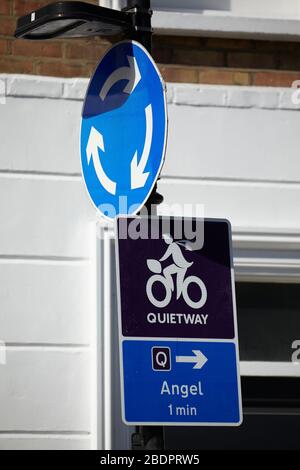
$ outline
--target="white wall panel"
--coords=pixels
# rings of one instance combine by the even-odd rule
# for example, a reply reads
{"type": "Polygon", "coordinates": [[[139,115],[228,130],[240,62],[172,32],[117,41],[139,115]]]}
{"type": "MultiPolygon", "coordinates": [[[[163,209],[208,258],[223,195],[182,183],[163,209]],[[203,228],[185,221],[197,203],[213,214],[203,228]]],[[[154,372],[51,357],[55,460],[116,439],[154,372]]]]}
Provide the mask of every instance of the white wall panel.
{"type": "Polygon", "coordinates": [[[6,343],[6,364],[0,365],[0,449],[86,449],[94,446],[96,439],[91,410],[94,405],[94,362],[87,345],[93,344],[94,298],[94,271],[91,257],[93,253],[95,214],[88,200],[80,177],[79,144],[79,131],[82,96],[86,85],[85,81],[70,80],[13,76],[4,76],[6,93],[5,104],[0,106],[0,137],[1,141],[0,168],[0,341],[6,343]]]}
{"type": "Polygon", "coordinates": [[[166,162],[162,172],[166,176],[222,178],[285,181],[300,181],[299,160],[300,136],[300,113],[289,110],[246,108],[236,108],[204,106],[170,105],[169,110],[169,137],[166,162]]]}
{"type": "MultiPolygon", "coordinates": [[[[270,17],[291,17],[298,16],[300,12],[300,4],[299,0],[290,0],[287,2],[282,2],[282,0],[254,0],[187,0],[184,1],[180,0],[152,0],[151,7],[156,11],[164,10],[175,11],[182,13],[187,11],[192,12],[197,12],[201,13],[219,11],[223,11],[233,15],[239,15],[252,16],[256,18],[261,17],[267,18],[270,17]]],[[[100,4],[104,6],[111,6],[114,8],[122,8],[124,5],[124,0],[100,0],[100,4]]]]}
{"type": "Polygon", "coordinates": [[[89,352],[81,349],[71,348],[67,350],[55,348],[6,348],[7,365],[0,365],[0,431],[65,431],[86,432],[90,431],[90,376],[91,366],[89,352]]]}
{"type": "MultiPolygon", "coordinates": [[[[159,190],[164,196],[164,203],[168,205],[179,204],[178,215],[184,208],[184,204],[189,205],[204,204],[204,217],[219,217],[229,219],[233,226],[233,232],[237,229],[244,229],[245,231],[262,230],[280,232],[283,228],[288,232],[300,231],[300,185],[293,184],[240,183],[208,181],[163,179],[159,183],[159,190]]],[[[170,208],[162,206],[158,209],[162,212],[166,212],[170,208]]],[[[187,215],[190,210],[187,206],[187,215]]]]}
{"type": "Polygon", "coordinates": [[[36,171],[61,173],[80,173],[79,147],[79,134],[82,103],[78,101],[51,99],[39,97],[12,97],[8,96],[4,106],[0,106],[0,139],[1,143],[0,168],[7,170],[36,171]]]}
{"type": "Polygon", "coordinates": [[[34,435],[24,435],[20,436],[19,434],[13,435],[5,434],[0,436],[0,450],[75,450],[87,450],[91,449],[91,441],[89,437],[82,436],[78,437],[61,435],[62,436],[42,435],[38,436],[34,435]]]}
{"type": "Polygon", "coordinates": [[[82,180],[67,178],[25,177],[17,175],[0,175],[0,218],[1,222],[0,239],[0,255],[27,256],[76,257],[88,257],[90,253],[91,241],[89,237],[89,225],[95,219],[94,210],[89,203],[82,180]]]}
{"type": "Polygon", "coordinates": [[[0,340],[6,343],[17,343],[88,344],[90,340],[91,319],[90,315],[93,292],[91,288],[92,282],[92,274],[90,264],[85,263],[32,261],[21,262],[17,260],[0,260],[0,340]]]}
{"type": "MultiPolygon", "coordinates": [[[[250,38],[286,40],[299,40],[299,31],[298,24],[300,13],[300,0],[291,0],[284,2],[280,0],[180,0],[152,0],[151,7],[154,11],[152,23],[155,32],[161,34],[186,35],[239,38],[244,37],[250,38]]],[[[122,9],[126,4],[126,0],[101,0],[116,9],[122,9]]]]}
{"type": "MultiPolygon", "coordinates": [[[[291,180],[299,180],[298,159],[300,114],[296,111],[300,107],[293,104],[292,91],[272,88],[239,87],[173,84],[168,86],[169,103],[169,135],[167,156],[164,171],[165,175],[222,178],[254,178],[280,181],[291,180]]],[[[0,169],[5,170],[80,174],[79,139],[82,101],[88,80],[66,80],[58,79],[58,84],[53,80],[28,77],[22,78],[18,77],[7,79],[7,88],[9,95],[6,99],[6,105],[0,107],[0,119],[3,124],[0,128],[0,137],[4,150],[0,155],[0,169]],[[46,89],[51,97],[61,90],[56,99],[43,98],[46,89]],[[28,95],[24,98],[25,90],[28,95]]]]}

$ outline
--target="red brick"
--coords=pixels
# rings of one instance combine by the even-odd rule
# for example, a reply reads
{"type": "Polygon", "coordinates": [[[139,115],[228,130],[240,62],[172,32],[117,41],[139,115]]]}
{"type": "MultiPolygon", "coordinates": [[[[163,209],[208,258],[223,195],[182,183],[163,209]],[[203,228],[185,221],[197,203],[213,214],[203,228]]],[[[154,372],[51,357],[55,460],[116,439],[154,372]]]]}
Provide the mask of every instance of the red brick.
{"type": "Polygon", "coordinates": [[[300,43],[296,42],[270,41],[254,41],[256,51],[270,52],[285,51],[292,51],[290,52],[296,51],[300,52],[300,43]]]}
{"type": "Polygon", "coordinates": [[[205,47],[212,49],[241,50],[239,49],[245,50],[249,50],[254,49],[255,46],[253,41],[242,39],[244,40],[238,39],[216,38],[208,38],[206,39],[205,40],[205,47]]]}
{"type": "Polygon", "coordinates": [[[108,44],[95,44],[87,42],[82,44],[78,44],[75,42],[66,44],[66,59],[71,59],[88,60],[86,61],[92,60],[96,60],[94,61],[100,60],[108,48],[108,44]]]}
{"type": "Polygon", "coordinates": [[[7,41],[3,39],[0,39],[0,55],[5,55],[7,52],[7,41]]]}
{"type": "MultiPolygon", "coordinates": [[[[17,15],[25,15],[29,13],[34,10],[36,10],[51,3],[51,1],[47,0],[13,0],[14,4],[14,13],[17,15]]],[[[89,4],[90,3],[98,4],[97,0],[89,0],[89,4]]],[[[0,0],[3,1],[8,1],[6,0],[0,0]]]]}
{"type": "Polygon", "coordinates": [[[154,46],[152,49],[152,53],[154,60],[158,63],[165,63],[163,64],[171,63],[172,61],[172,49],[168,47],[164,47],[154,46]]]}
{"type": "MultiPolygon", "coordinates": [[[[290,86],[293,81],[300,78],[296,70],[300,70],[300,43],[279,41],[266,41],[242,39],[189,37],[179,36],[165,36],[153,35],[153,57],[159,64],[166,81],[239,85],[251,85],[253,80],[255,85],[280,86],[290,86]]],[[[41,73],[45,75],[70,76],[89,76],[99,60],[109,46],[109,42],[99,38],[82,39],[78,40],[60,40],[36,42],[19,40],[12,40],[15,29],[16,19],[6,14],[13,11],[13,6],[18,15],[28,13],[32,10],[48,4],[50,0],[0,0],[0,45],[1,67],[7,72],[29,73],[32,68],[34,73],[41,73]],[[15,60],[10,56],[11,52],[15,56],[15,60]],[[11,63],[12,70],[7,69],[11,63]]],[[[97,0],[92,1],[97,5],[97,0]]]]}
{"type": "Polygon", "coordinates": [[[176,36],[165,36],[153,35],[153,46],[158,48],[162,47],[177,48],[179,47],[199,49],[199,48],[204,46],[204,39],[199,37],[176,36]]]}
{"type": "Polygon", "coordinates": [[[83,76],[87,77],[91,77],[94,74],[96,67],[98,63],[99,62],[95,62],[93,63],[89,63],[85,65],[85,75],[83,76]]]}
{"type": "Polygon", "coordinates": [[[274,54],[246,53],[248,52],[228,52],[227,63],[228,67],[243,68],[262,68],[260,69],[276,68],[276,59],[274,54]]]}
{"type": "Polygon", "coordinates": [[[54,43],[46,41],[35,41],[19,40],[15,40],[12,45],[12,51],[13,55],[18,56],[46,57],[62,57],[62,43],[54,43]]]}
{"type": "Polygon", "coordinates": [[[46,5],[50,2],[44,1],[39,0],[33,1],[35,0],[14,0],[14,6],[13,11],[16,16],[20,16],[25,15],[46,5]]]}
{"type": "Polygon", "coordinates": [[[300,54],[298,50],[298,53],[281,52],[279,55],[279,68],[285,70],[300,70],[300,54]]]}
{"type": "Polygon", "coordinates": [[[233,85],[233,78],[234,74],[232,71],[228,71],[223,69],[221,70],[217,68],[213,69],[209,69],[201,71],[200,72],[200,83],[213,84],[220,84],[233,85]]]}
{"type": "Polygon", "coordinates": [[[83,77],[87,76],[87,70],[86,66],[80,65],[68,64],[64,63],[57,61],[59,62],[44,62],[37,64],[35,68],[35,72],[39,74],[48,76],[69,77],[83,77]]]}
{"type": "Polygon", "coordinates": [[[7,58],[2,58],[0,62],[0,73],[24,73],[29,74],[33,73],[33,66],[32,61],[24,60],[15,60],[14,58],[10,58],[6,57],[7,58]]]}
{"type": "Polygon", "coordinates": [[[291,87],[294,80],[300,80],[300,72],[282,72],[272,71],[268,72],[266,71],[264,72],[253,72],[253,85],[258,86],[286,87],[291,87]]]}
{"type": "Polygon", "coordinates": [[[16,20],[12,18],[0,17],[0,35],[4,36],[8,36],[13,37],[14,35],[16,24],[16,20]]]}
{"type": "Polygon", "coordinates": [[[159,68],[165,81],[168,82],[172,82],[195,83],[199,83],[199,70],[195,68],[190,67],[166,66],[160,66],[159,68]]]}
{"type": "Polygon", "coordinates": [[[221,66],[225,65],[224,62],[224,55],[222,52],[191,49],[183,50],[185,49],[180,49],[176,48],[173,52],[173,63],[186,65],[203,66],[221,66]]]}
{"type": "Polygon", "coordinates": [[[249,85],[251,81],[250,74],[247,72],[243,72],[232,70],[215,68],[215,69],[200,70],[200,83],[212,84],[229,85],[243,85],[241,86],[249,85]]]}
{"type": "Polygon", "coordinates": [[[11,1],[9,0],[1,0],[0,3],[0,15],[7,15],[7,17],[10,13],[10,5],[11,1]]]}
{"type": "Polygon", "coordinates": [[[251,85],[252,83],[252,74],[248,71],[236,71],[235,70],[233,82],[234,80],[234,85],[247,86],[251,85]]]}

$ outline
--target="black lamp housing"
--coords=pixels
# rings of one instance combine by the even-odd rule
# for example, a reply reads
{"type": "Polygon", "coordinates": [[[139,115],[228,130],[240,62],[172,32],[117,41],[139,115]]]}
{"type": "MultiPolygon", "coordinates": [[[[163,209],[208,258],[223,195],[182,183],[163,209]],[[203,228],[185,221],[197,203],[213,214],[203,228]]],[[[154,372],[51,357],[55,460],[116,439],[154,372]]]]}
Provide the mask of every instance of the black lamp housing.
{"type": "Polygon", "coordinates": [[[63,1],[53,3],[32,12],[18,19],[15,37],[19,38],[35,40],[51,39],[56,37],[69,38],[96,36],[109,36],[130,33],[134,28],[132,22],[132,15],[124,11],[120,11],[89,4],[84,2],[70,1],[63,1]]]}

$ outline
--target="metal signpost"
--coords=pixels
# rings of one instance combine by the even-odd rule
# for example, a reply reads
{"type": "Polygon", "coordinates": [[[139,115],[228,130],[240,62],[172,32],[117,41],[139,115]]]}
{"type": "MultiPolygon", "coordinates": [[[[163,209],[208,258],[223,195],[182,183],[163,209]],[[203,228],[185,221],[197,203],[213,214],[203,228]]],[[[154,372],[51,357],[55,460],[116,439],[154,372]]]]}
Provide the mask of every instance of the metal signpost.
{"type": "Polygon", "coordinates": [[[231,235],[229,223],[224,220],[204,220],[203,246],[192,250],[186,239],[176,240],[176,233],[183,233],[187,219],[171,219],[171,225],[166,229],[169,219],[151,217],[140,221],[143,233],[153,233],[153,224],[157,224],[155,238],[136,238],[131,236],[138,220],[129,218],[119,218],[117,223],[118,237],[117,253],[119,280],[119,291],[120,352],[123,418],[127,424],[136,424],[239,425],[242,421],[236,318],[235,296],[231,249],[231,235]]]}

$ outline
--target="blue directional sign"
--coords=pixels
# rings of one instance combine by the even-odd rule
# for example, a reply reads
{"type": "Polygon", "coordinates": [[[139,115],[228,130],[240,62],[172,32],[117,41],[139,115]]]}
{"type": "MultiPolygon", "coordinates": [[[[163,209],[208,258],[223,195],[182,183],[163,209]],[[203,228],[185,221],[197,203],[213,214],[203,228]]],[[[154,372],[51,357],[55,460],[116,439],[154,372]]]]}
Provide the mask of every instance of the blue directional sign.
{"type": "Polygon", "coordinates": [[[123,41],[110,48],[97,67],[88,87],[82,113],[81,134],[81,159],[83,175],[87,190],[93,203],[103,216],[113,220],[119,214],[136,214],[147,200],[159,175],[164,159],[167,135],[167,123],[165,85],[153,59],[142,45],[133,41],[123,41]]]}
{"type": "Polygon", "coordinates": [[[230,225],[228,220],[155,217],[119,217],[117,221],[118,242],[117,247],[120,351],[123,421],[128,424],[240,425],[242,418],[237,328],[230,225]]]}
{"type": "Polygon", "coordinates": [[[124,373],[124,422],[131,424],[154,424],[158,423],[169,424],[207,424],[238,425],[240,421],[239,382],[236,363],[236,346],[232,343],[222,342],[218,343],[195,341],[164,341],[154,340],[148,341],[124,340],[122,344],[123,349],[124,373]]]}

